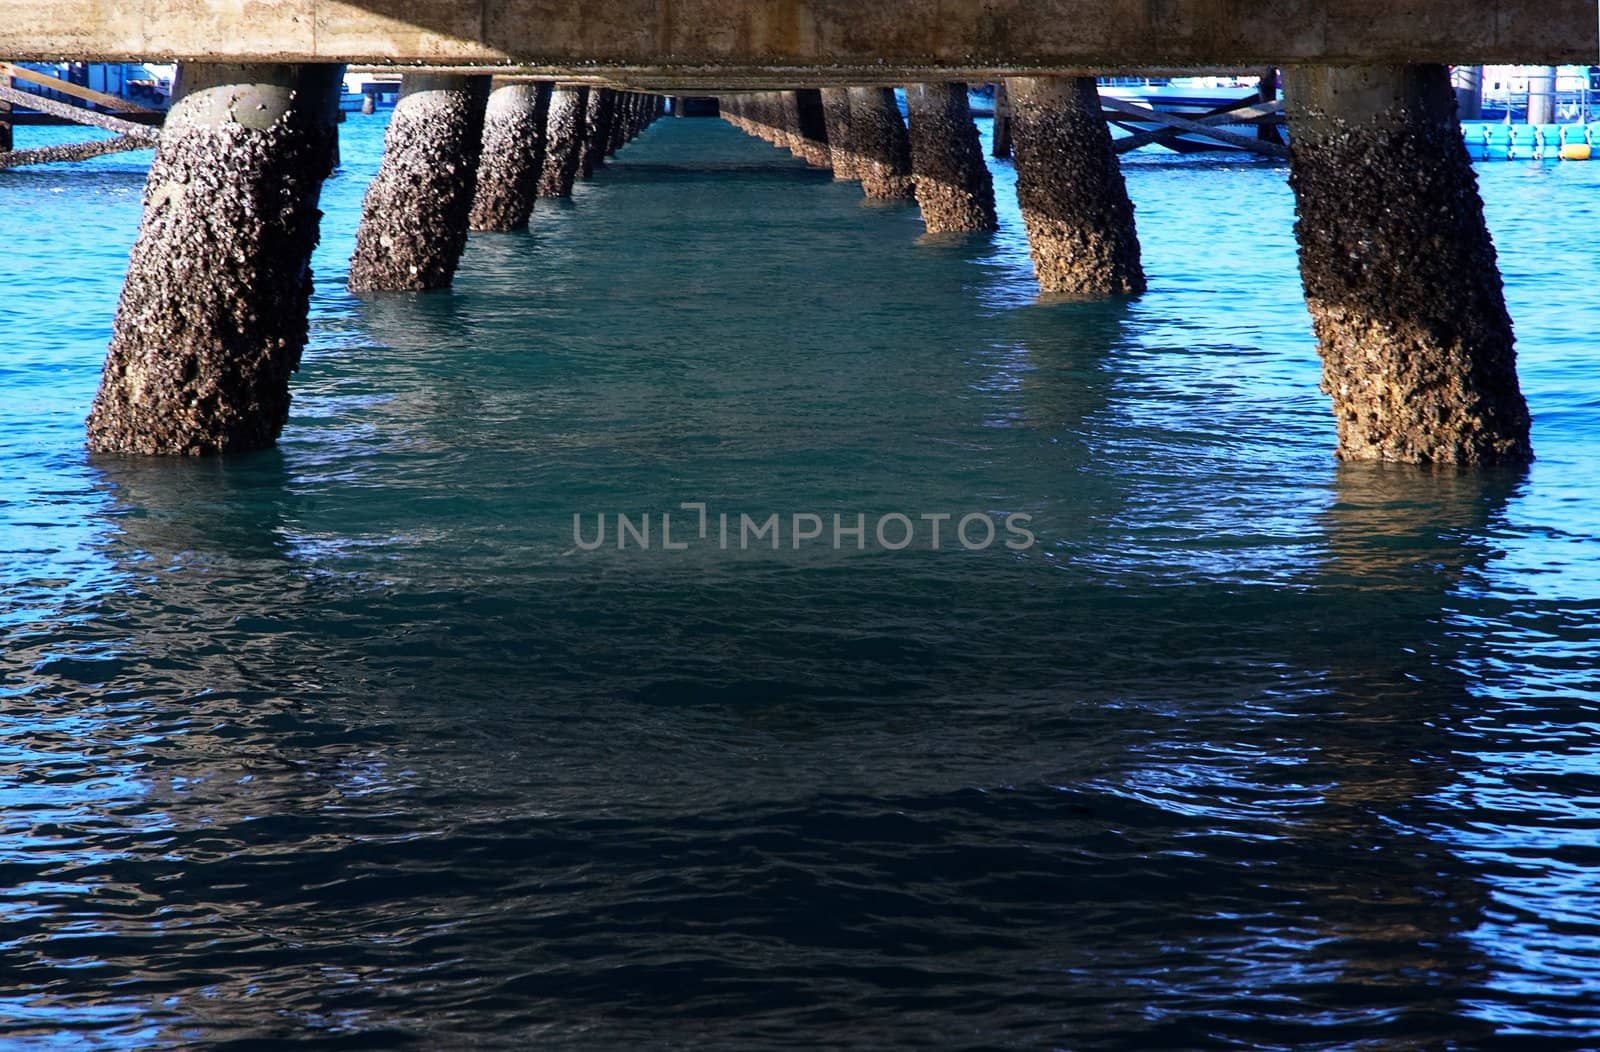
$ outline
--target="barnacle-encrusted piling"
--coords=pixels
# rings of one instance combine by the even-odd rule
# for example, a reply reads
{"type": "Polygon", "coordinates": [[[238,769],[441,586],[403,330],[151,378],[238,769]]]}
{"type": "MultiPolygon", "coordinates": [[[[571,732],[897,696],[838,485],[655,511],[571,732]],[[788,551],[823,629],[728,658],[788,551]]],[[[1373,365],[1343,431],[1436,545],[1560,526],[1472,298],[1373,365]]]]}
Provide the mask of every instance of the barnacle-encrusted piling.
{"type": "Polygon", "coordinates": [[[186,64],[181,68],[171,108],[146,182],[143,220],[132,252],[99,389],[87,423],[89,448],[101,452],[196,455],[262,449],[274,444],[289,416],[289,381],[306,343],[311,253],[318,240],[320,188],[330,169],[338,126],[328,117],[344,71],[340,66],[186,64]]]}
{"type": "Polygon", "coordinates": [[[807,141],[801,131],[801,116],[799,94],[794,91],[779,92],[779,102],[780,124],[783,131],[783,137],[780,144],[786,146],[795,157],[809,164],[807,141]]]}
{"type": "Polygon", "coordinates": [[[906,88],[915,194],[929,232],[991,231],[997,228],[992,178],[982,155],[978,133],[972,120],[965,83],[913,84],[906,88]]]}
{"type": "Polygon", "coordinates": [[[407,73],[386,135],[382,165],[366,194],[348,281],[351,291],[420,290],[447,288],[451,283],[467,239],[481,148],[484,111],[490,84],[490,77],[407,73]]]}
{"type": "Polygon", "coordinates": [[[1013,114],[1006,82],[1002,80],[995,84],[994,103],[994,119],[991,155],[998,159],[1010,158],[1013,154],[1013,114]]]}
{"type": "Polygon", "coordinates": [[[861,178],[856,156],[850,149],[850,90],[846,88],[825,88],[820,91],[830,161],[835,180],[842,181],[857,180],[861,178]]]}
{"type": "Polygon", "coordinates": [[[1132,206],[1102,112],[1094,77],[1009,79],[1005,85],[1012,113],[1018,200],[1027,231],[1036,276],[1043,290],[1085,297],[1103,297],[1138,294],[1146,289],[1132,206]]]}
{"type": "Polygon", "coordinates": [[[617,92],[614,97],[612,119],[607,130],[607,141],[605,151],[607,157],[614,154],[631,138],[631,109],[635,96],[629,92],[617,92]]]}
{"type": "Polygon", "coordinates": [[[908,134],[892,89],[879,87],[851,87],[850,92],[850,117],[847,151],[852,157],[866,197],[889,200],[912,198],[915,193],[908,134]]]}
{"type": "Polygon", "coordinates": [[[831,152],[829,145],[824,107],[820,91],[816,89],[802,89],[794,92],[797,140],[796,144],[800,157],[811,167],[827,170],[832,168],[831,152]]]}
{"type": "Polygon", "coordinates": [[[583,86],[569,87],[557,86],[552,93],[546,120],[546,154],[537,194],[545,198],[570,198],[580,164],[585,137],[589,89],[583,86]]]}
{"type": "Polygon", "coordinates": [[[1519,388],[1512,328],[1477,185],[1459,126],[1448,70],[1441,65],[1369,67],[1302,67],[1285,71],[1292,139],[1290,181],[1296,198],[1302,278],[1323,361],[1323,387],[1332,397],[1338,425],[1338,455],[1344,459],[1459,464],[1524,463],[1532,458],[1527,407],[1519,388]]]}
{"type": "Polygon", "coordinates": [[[615,92],[610,88],[592,87],[588,95],[585,127],[578,175],[585,180],[591,178],[595,170],[603,165],[608,145],[614,110],[615,92]]]}
{"type": "Polygon", "coordinates": [[[552,86],[547,83],[514,83],[494,89],[487,102],[484,121],[483,144],[470,223],[472,231],[514,231],[527,226],[536,199],[546,151],[545,130],[552,86]]]}

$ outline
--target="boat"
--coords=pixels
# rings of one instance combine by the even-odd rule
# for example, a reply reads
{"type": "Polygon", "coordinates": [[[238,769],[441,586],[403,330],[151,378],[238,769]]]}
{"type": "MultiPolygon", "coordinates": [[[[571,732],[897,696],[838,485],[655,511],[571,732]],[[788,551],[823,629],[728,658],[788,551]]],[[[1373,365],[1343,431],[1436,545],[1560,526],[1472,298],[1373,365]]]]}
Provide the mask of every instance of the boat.
{"type": "MultiPolygon", "coordinates": [[[[1260,82],[1255,78],[1225,77],[1143,78],[1101,78],[1099,88],[1102,97],[1154,110],[1161,113],[1197,120],[1219,109],[1259,98],[1260,82]]],[[[1239,148],[1198,134],[1182,134],[1163,140],[1159,145],[1180,153],[1211,151],[1241,152],[1239,148]]],[[[1107,113],[1115,138],[1164,129],[1164,125],[1154,122],[1142,122],[1121,113],[1107,113]]],[[[1217,126],[1220,130],[1253,137],[1258,133],[1256,124],[1230,123],[1217,126]]]]}

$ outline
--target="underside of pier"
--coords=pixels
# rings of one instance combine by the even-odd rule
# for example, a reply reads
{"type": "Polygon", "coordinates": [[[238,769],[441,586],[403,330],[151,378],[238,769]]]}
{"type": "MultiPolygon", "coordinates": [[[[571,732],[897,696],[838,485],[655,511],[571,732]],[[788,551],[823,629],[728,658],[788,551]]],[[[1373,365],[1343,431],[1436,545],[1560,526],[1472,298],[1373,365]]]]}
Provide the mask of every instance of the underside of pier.
{"type": "Polygon", "coordinates": [[[1589,0],[1257,0],[1248,4],[1230,0],[883,0],[869,5],[826,0],[584,0],[287,0],[221,4],[205,0],[5,0],[0,5],[0,54],[15,60],[329,62],[514,67],[552,77],[613,76],[646,90],[717,81],[728,89],[997,79],[998,75],[1072,74],[1106,68],[1154,65],[1247,68],[1301,64],[1588,62],[1595,58],[1595,5],[1589,0]]]}

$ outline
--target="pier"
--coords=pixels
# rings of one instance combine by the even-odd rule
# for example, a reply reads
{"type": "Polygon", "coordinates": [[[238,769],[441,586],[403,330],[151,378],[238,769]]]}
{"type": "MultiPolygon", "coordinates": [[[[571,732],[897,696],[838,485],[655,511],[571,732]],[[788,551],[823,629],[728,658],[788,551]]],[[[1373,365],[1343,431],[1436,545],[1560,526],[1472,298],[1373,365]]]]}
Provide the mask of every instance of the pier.
{"type": "Polygon", "coordinates": [[[1598,48],[1595,4],[1382,0],[719,0],[0,0],[0,104],[18,118],[0,165],[0,1049],[802,1050],[1595,1048],[1600,967],[1600,299],[1593,294],[1600,163],[1578,161],[1600,133],[1560,63],[1598,48]],[[1492,72],[1475,122],[1463,68],[1538,62],[1536,86],[1492,72]],[[125,100],[88,63],[123,59],[156,92],[125,100]]]}
{"type": "MultiPolygon", "coordinates": [[[[1145,286],[1133,211],[1117,163],[1118,152],[1192,133],[1288,162],[1299,206],[1303,270],[1345,458],[1476,464],[1526,461],[1532,454],[1508,321],[1444,62],[1572,59],[1592,52],[1593,9],[1567,0],[1530,12],[1524,3],[1441,0],[1402,13],[1334,0],[1284,0],[1245,7],[1207,0],[1174,12],[1151,5],[1113,18],[1081,0],[1011,6],[951,5],[931,25],[914,3],[884,3],[862,12],[825,4],[597,3],[576,19],[535,12],[509,0],[415,2],[395,11],[321,0],[266,5],[241,20],[202,5],[161,3],[111,16],[86,0],[23,0],[0,31],[0,55],[179,60],[184,66],[152,171],[146,217],[89,431],[95,450],[206,454],[270,446],[283,427],[303,334],[318,186],[337,151],[329,90],[347,62],[409,64],[389,132],[383,168],[367,193],[349,287],[367,293],[449,287],[470,232],[523,227],[537,196],[561,197],[664,111],[663,95],[709,97],[729,120],[879,199],[914,197],[930,234],[980,233],[995,229],[994,190],[967,105],[968,82],[1000,81],[1039,288],[1076,297],[1136,296],[1145,286]],[[1287,98],[1279,100],[1265,76],[1259,99],[1190,120],[1095,96],[1093,72],[1153,64],[1289,69],[1287,98]],[[195,224],[239,234],[194,255],[180,249],[195,224]],[[1113,145],[1106,119],[1157,124],[1113,145]],[[906,120],[896,107],[889,85],[904,85],[906,120]],[[1244,122],[1261,128],[1248,136],[1219,127],[1244,122]],[[1273,131],[1287,113],[1292,146],[1273,131]]],[[[116,116],[82,117],[123,137],[83,152],[148,146],[145,131],[116,116]]]]}

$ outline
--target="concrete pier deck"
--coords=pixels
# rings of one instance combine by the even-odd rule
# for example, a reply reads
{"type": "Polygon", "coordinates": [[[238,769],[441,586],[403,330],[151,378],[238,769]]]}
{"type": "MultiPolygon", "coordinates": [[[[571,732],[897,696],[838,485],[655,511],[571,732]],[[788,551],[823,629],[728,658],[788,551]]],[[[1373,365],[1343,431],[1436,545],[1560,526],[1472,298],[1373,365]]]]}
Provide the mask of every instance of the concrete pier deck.
{"type": "Polygon", "coordinates": [[[697,82],[726,88],[997,79],[999,73],[1064,74],[1127,66],[1259,68],[1307,63],[1339,64],[1589,62],[1596,56],[1596,10],[1591,0],[1427,0],[1402,5],[1385,0],[972,0],[883,0],[870,4],[823,0],[363,0],[133,0],[110,5],[98,0],[0,0],[0,55],[13,60],[184,60],[218,62],[342,62],[511,67],[549,76],[615,76],[643,90],[697,82]]]}

